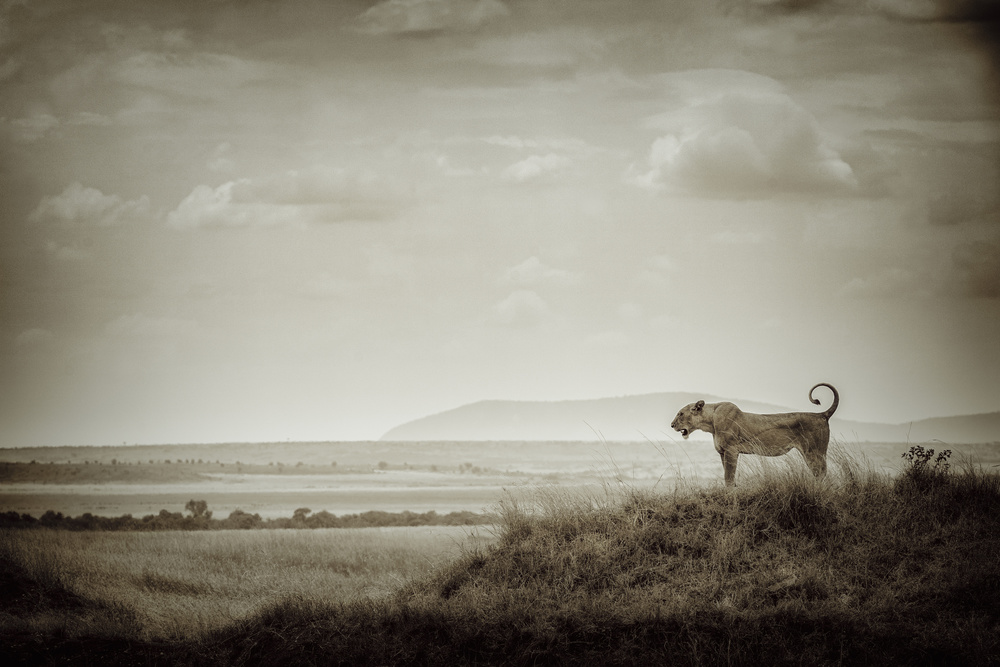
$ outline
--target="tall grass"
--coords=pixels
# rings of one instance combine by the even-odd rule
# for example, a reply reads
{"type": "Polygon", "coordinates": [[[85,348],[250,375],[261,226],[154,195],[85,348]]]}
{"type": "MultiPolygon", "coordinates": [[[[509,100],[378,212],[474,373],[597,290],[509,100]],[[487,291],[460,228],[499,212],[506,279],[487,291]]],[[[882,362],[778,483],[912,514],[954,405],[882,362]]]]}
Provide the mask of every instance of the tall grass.
{"type": "MultiPolygon", "coordinates": [[[[387,596],[337,602],[303,594],[281,601],[200,638],[168,645],[132,644],[130,654],[143,660],[196,664],[669,664],[674,665],[729,664],[998,664],[1000,656],[1000,476],[968,465],[945,470],[906,470],[895,478],[876,471],[863,460],[834,452],[827,478],[815,479],[792,457],[759,461],[742,472],[737,489],[682,483],[654,491],[617,484],[587,493],[544,487],[532,498],[510,496],[499,505],[496,541],[466,549],[460,556],[387,596]]],[[[78,643],[66,642],[46,649],[46,659],[71,659],[83,655],[78,643]]]]}
{"type": "Polygon", "coordinates": [[[195,637],[222,628],[278,602],[290,599],[337,601],[384,597],[411,579],[422,576],[456,555],[470,538],[470,528],[385,528],[381,529],[329,529],[286,531],[249,531],[130,533],[7,530],[0,532],[0,559],[18,566],[23,577],[43,584],[44,589],[87,601],[103,611],[97,615],[61,614],[55,609],[44,609],[38,614],[0,614],[0,631],[33,631],[54,627],[57,618],[65,619],[60,631],[79,636],[103,628],[120,626],[125,635],[158,640],[195,637]]]}

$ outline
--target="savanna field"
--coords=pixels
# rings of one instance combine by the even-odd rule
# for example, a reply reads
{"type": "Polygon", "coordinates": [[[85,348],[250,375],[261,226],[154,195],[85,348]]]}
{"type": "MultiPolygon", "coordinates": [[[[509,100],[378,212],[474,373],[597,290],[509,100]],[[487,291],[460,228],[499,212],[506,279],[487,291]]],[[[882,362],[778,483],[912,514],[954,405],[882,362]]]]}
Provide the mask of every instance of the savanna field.
{"type": "Polygon", "coordinates": [[[829,477],[816,481],[794,455],[746,466],[734,490],[715,482],[678,479],[651,488],[621,480],[581,488],[539,483],[528,493],[509,494],[491,508],[491,526],[122,532],[9,527],[0,532],[3,664],[241,665],[640,664],[702,665],[737,664],[933,664],[984,665],[1000,663],[1000,478],[995,467],[921,448],[900,447],[906,456],[892,475],[843,450],[831,456],[829,477]]]}

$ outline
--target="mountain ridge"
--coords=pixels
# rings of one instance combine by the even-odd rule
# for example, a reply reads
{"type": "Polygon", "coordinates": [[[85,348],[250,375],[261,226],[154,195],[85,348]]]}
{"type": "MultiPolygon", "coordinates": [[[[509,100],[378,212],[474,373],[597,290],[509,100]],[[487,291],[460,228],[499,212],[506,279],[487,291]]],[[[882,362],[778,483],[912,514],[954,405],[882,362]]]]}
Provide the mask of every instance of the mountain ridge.
{"type": "MultiPolygon", "coordinates": [[[[668,425],[679,407],[700,399],[710,402],[732,401],[748,412],[764,413],[810,411],[767,403],[686,392],[654,392],[654,393],[587,399],[544,401],[526,401],[499,399],[485,399],[403,423],[387,431],[380,439],[384,441],[594,441],[599,440],[640,441],[679,437],[668,425]]],[[[865,442],[911,442],[976,443],[1000,441],[1000,411],[988,413],[937,417],[902,423],[864,422],[831,418],[831,436],[839,440],[865,442]]],[[[829,399],[822,399],[817,412],[829,405],[829,399]]]]}

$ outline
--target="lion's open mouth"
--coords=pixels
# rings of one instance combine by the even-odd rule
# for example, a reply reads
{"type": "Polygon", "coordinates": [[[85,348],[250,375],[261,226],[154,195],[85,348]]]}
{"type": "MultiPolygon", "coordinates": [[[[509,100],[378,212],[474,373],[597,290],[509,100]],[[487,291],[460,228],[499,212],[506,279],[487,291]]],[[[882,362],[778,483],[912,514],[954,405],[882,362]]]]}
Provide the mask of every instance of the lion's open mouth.
{"type": "Polygon", "coordinates": [[[689,430],[685,428],[680,428],[679,431],[684,439],[688,439],[689,435],[689,430]]]}

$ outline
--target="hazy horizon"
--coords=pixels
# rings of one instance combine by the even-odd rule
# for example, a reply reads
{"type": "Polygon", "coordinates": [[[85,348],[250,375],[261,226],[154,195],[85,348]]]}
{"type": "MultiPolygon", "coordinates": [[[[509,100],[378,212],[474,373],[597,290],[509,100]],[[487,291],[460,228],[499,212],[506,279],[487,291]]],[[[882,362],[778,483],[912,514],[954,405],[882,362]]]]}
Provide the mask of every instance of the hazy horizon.
{"type": "Polygon", "coordinates": [[[838,387],[843,419],[888,423],[1000,411],[1000,54],[996,6],[985,0],[700,1],[397,0],[344,2],[80,2],[41,0],[0,6],[0,447],[149,443],[374,440],[399,424],[480,400],[572,400],[666,392],[696,392],[809,409],[806,392],[819,381],[838,387]]]}

